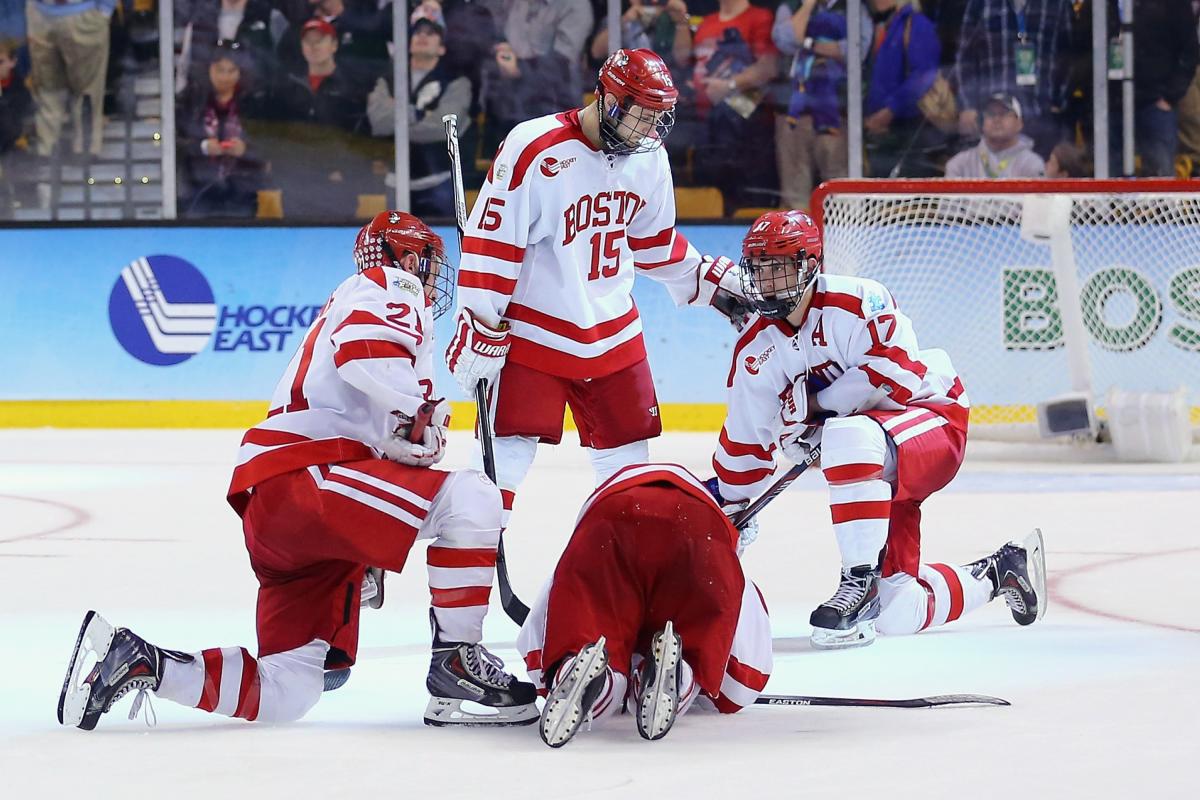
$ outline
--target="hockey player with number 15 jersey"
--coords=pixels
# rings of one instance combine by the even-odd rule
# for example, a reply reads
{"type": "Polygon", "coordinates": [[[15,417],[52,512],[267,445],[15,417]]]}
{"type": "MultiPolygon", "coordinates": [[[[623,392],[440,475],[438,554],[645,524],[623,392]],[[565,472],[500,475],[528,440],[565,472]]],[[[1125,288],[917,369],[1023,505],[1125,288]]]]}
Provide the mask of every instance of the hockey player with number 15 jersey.
{"type": "Polygon", "coordinates": [[[996,597],[1003,596],[1017,622],[1025,626],[1040,618],[1046,609],[1045,572],[1040,531],[967,566],[920,562],[921,502],[953,480],[964,455],[969,408],[966,393],[945,352],[919,349],[912,325],[885,287],[870,279],[824,274],[822,234],[811,218],[799,211],[774,211],[757,218],[744,238],[741,264],[746,298],[758,314],[750,319],[737,344],[729,375],[729,410],[713,460],[722,501],[750,500],[765,490],[774,471],[774,450],[799,464],[820,441],[820,463],[829,486],[832,522],[842,557],[841,582],[834,596],[811,613],[814,646],[832,648],[869,644],[877,631],[887,634],[912,633],[949,622],[996,597]]]}
{"type": "Polygon", "coordinates": [[[227,499],[242,519],[246,546],[259,586],[257,609],[258,657],[237,646],[184,653],[161,648],[89,611],[84,619],[59,700],[59,722],[90,730],[123,694],[137,691],[132,716],[148,691],[181,704],[250,721],[283,722],[300,719],[321,698],[326,670],[344,672],[356,661],[361,586],[367,566],[400,572],[416,539],[434,539],[426,554],[432,600],[433,653],[426,685],[431,695],[424,718],[428,724],[528,724],[537,720],[534,686],[514,679],[480,643],[496,561],[501,505],[497,488],[479,472],[431,470],[444,454],[448,416],[445,403],[432,400],[433,318],[449,305],[454,280],[440,238],[418,218],[404,212],[382,212],[360,231],[353,252],[359,272],[339,285],[308,331],[275,390],[267,418],[244,434],[227,499]],[[492,714],[472,714],[463,700],[490,706],[492,714]]]}

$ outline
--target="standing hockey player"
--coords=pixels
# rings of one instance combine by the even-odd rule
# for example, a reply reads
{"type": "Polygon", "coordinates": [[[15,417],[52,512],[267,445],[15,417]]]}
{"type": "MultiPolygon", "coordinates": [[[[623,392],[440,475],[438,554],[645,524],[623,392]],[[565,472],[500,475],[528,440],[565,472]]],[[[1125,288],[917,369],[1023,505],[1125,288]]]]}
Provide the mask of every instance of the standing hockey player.
{"type": "Polygon", "coordinates": [[[964,455],[969,405],[963,386],[943,350],[920,350],[911,324],[886,288],[870,279],[823,274],[823,237],[812,219],[800,211],[774,211],[757,218],[744,238],[741,263],[746,299],[757,312],[737,342],[729,377],[729,410],[713,461],[722,500],[744,501],[764,492],[774,471],[774,449],[799,464],[820,441],[820,462],[829,486],[832,521],[842,558],[841,580],[835,595],[811,613],[815,647],[847,647],[870,643],[877,630],[886,634],[912,633],[946,623],[1002,595],[1017,622],[1025,626],[1039,619],[1047,607],[1041,532],[964,567],[920,562],[921,503],[955,477],[964,455]]]}
{"type": "Polygon", "coordinates": [[[727,259],[703,259],[676,228],[673,183],[663,141],[672,127],[678,93],[664,62],[650,50],[615,51],[600,69],[595,101],[587,107],[531,120],[516,126],[501,145],[466,227],[459,276],[459,309],[455,334],[446,355],[450,372],[471,397],[480,378],[488,381],[494,426],[497,478],[507,511],[535,456],[538,442],[556,444],[561,440],[565,406],[570,406],[599,483],[624,466],[648,461],[648,440],[661,434],[661,422],[638,315],[631,293],[636,272],[662,282],[676,304],[710,305],[718,288],[741,295],[736,266],[727,259]]]}
{"type": "Polygon", "coordinates": [[[325,670],[341,670],[355,663],[358,639],[360,588],[367,564],[400,572],[416,539],[434,539],[426,554],[432,598],[433,654],[426,684],[431,696],[424,718],[428,724],[526,724],[537,720],[536,689],[504,672],[500,661],[479,644],[494,572],[501,506],[497,488],[478,472],[431,470],[443,456],[448,418],[445,401],[432,401],[433,319],[449,306],[454,280],[440,238],[418,218],[403,212],[382,212],[360,231],[353,253],[359,272],[341,284],[313,323],[274,392],[268,418],[245,434],[227,499],[243,520],[246,547],[260,586],[257,606],[258,658],[238,646],[185,653],[155,647],[126,628],[114,628],[92,610],[85,617],[63,687],[57,714],[61,723],[91,730],[119,697],[136,690],[134,714],[146,690],[184,705],[248,720],[279,722],[300,719],[321,697],[325,670]],[[474,715],[460,705],[464,699],[492,707],[493,715],[474,715]]]}
{"type": "Polygon", "coordinates": [[[625,467],[599,488],[583,506],[574,533],[549,583],[537,600],[517,640],[531,678],[547,696],[540,722],[541,737],[552,747],[560,747],[572,738],[584,720],[607,717],[622,710],[632,681],[631,704],[639,733],[649,741],[661,738],[699,695],[709,699],[721,712],[732,713],[753,702],[765,687],[772,666],[771,633],[765,605],[754,584],[744,577],[736,551],[739,536],[703,485],[683,468],[665,463],[625,467]]]}

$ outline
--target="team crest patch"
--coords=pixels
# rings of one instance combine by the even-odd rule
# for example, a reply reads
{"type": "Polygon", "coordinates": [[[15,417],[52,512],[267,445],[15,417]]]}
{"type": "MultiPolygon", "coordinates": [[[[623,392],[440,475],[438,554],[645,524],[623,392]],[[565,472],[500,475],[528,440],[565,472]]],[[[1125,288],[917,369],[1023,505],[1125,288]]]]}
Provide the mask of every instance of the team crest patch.
{"type": "Polygon", "coordinates": [[[885,303],[881,295],[876,293],[872,293],[868,296],[867,301],[870,313],[875,313],[881,311],[885,308],[885,303]]]}

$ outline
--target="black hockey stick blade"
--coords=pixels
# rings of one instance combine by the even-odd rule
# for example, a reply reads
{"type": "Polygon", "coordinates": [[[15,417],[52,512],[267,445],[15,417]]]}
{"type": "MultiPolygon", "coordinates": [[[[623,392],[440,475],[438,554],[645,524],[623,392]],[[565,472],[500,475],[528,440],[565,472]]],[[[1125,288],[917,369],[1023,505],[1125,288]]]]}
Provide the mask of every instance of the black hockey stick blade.
{"type": "Polygon", "coordinates": [[[820,449],[819,445],[811,450],[804,462],[794,465],[778,479],[758,498],[747,507],[734,516],[732,520],[734,527],[740,530],[746,525],[766,506],[793,483],[806,470],[820,458],[820,449]]]}
{"type": "Polygon", "coordinates": [[[929,708],[951,706],[966,706],[981,705],[1010,706],[1010,702],[1001,698],[984,695],[970,694],[956,694],[894,700],[790,695],[764,695],[759,696],[754,703],[761,705],[796,706],[859,707],[892,708],[929,708]]]}
{"type": "MultiPolygon", "coordinates": [[[[475,397],[477,409],[478,425],[485,475],[496,484],[496,472],[491,422],[488,413],[487,382],[484,378],[476,384],[475,397]]],[[[496,572],[502,608],[509,617],[518,625],[523,625],[529,613],[529,607],[516,596],[513,590],[508,572],[503,539],[501,535],[497,548],[496,572]]]]}

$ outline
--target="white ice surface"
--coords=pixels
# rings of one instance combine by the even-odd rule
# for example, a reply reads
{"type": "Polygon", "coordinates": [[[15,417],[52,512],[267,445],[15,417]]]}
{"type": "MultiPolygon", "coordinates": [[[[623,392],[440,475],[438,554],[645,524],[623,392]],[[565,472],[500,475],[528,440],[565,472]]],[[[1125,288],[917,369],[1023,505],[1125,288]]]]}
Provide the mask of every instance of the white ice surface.
{"type": "MultiPolygon", "coordinates": [[[[248,724],[157,701],[158,727],[126,721],[127,697],[90,733],[58,727],[54,712],[66,662],[84,611],[91,607],[160,645],[189,650],[242,644],[254,651],[254,582],[242,545],[238,520],[223,500],[238,432],[0,431],[0,797],[355,797],[486,798],[870,796],[938,798],[1195,797],[1193,775],[1200,752],[1200,521],[1200,465],[1158,468],[1093,463],[1052,465],[970,459],[954,485],[925,504],[925,554],[930,561],[966,562],[1039,525],[1046,535],[1053,598],[1046,619],[1030,628],[1019,628],[997,602],[948,627],[854,651],[814,653],[807,644],[807,615],[834,588],[837,560],[820,477],[802,479],[764,514],[762,536],[745,560],[771,607],[777,658],[768,692],[895,698],[957,692],[993,693],[1013,701],[1010,708],[895,710],[752,707],[734,716],[689,714],[659,743],[643,742],[629,717],[581,735],[560,752],[544,747],[533,728],[436,730],[423,725],[427,588],[419,545],[405,574],[389,576],[386,608],[364,614],[359,663],[346,687],[325,696],[305,721],[282,728],[248,724]]],[[[585,456],[574,445],[543,450],[521,494],[506,543],[515,587],[529,601],[554,564],[592,479],[585,456]]],[[[711,436],[674,434],[653,443],[653,458],[679,462],[706,476],[711,436]]],[[[513,666],[515,629],[495,603],[486,628],[488,643],[513,666]]],[[[465,464],[472,442],[455,434],[449,464],[465,464]]]]}

